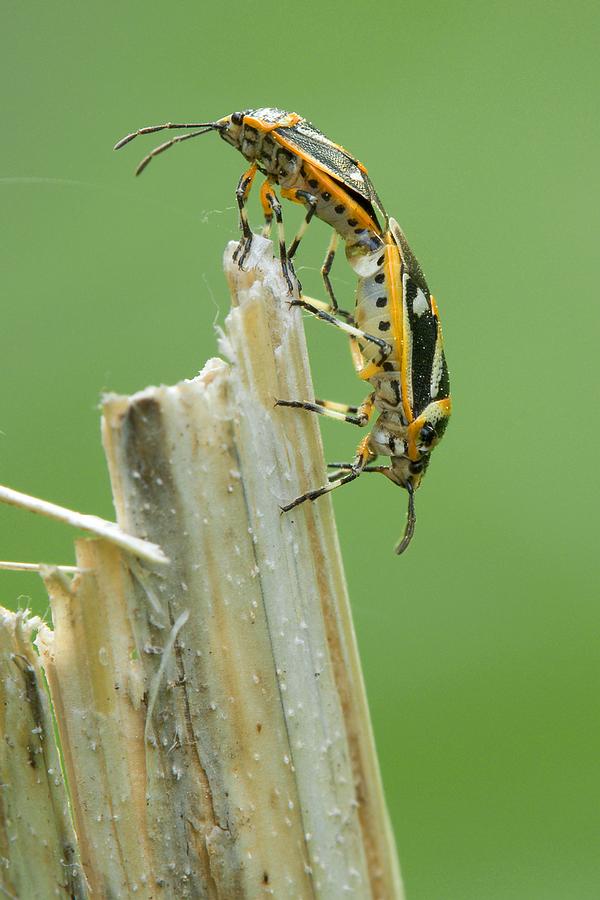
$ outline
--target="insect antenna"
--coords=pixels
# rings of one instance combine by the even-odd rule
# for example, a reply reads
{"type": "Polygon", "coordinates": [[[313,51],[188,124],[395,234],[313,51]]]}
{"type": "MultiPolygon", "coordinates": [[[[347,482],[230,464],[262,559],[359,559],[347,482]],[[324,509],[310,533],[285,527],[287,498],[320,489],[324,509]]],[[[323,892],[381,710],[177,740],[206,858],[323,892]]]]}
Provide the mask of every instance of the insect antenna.
{"type": "Polygon", "coordinates": [[[172,139],[167,141],[155,148],[145,157],[141,161],[136,169],[136,175],[138,175],[143,171],[153,158],[168,149],[175,144],[209,132],[209,131],[218,130],[223,127],[215,122],[211,123],[186,123],[182,124],[172,123],[166,123],[162,125],[144,127],[127,135],[116,143],[113,149],[119,150],[138,136],[157,132],[169,129],[197,129],[191,133],[180,135],[172,139]]]}
{"type": "Polygon", "coordinates": [[[407,521],[403,537],[395,549],[396,554],[400,555],[406,550],[414,534],[416,523],[416,516],[414,502],[414,489],[411,482],[407,482],[405,486],[409,496],[408,506],[407,521]]]}
{"type": "Polygon", "coordinates": [[[144,127],[133,132],[120,139],[115,145],[113,149],[116,150],[120,149],[138,136],[148,134],[155,133],[163,130],[172,129],[210,129],[218,127],[217,123],[166,123],[158,125],[144,127]]]}

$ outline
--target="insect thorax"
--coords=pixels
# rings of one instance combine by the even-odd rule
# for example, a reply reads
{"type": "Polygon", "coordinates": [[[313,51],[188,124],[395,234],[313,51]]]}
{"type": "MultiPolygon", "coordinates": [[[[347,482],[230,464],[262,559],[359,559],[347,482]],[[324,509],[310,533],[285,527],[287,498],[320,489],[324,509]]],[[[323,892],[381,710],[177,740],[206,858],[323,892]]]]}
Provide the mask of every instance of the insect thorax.
{"type": "Polygon", "coordinates": [[[241,152],[250,163],[256,163],[259,170],[286,191],[299,191],[304,195],[303,202],[311,195],[316,201],[316,216],[336,230],[345,242],[356,249],[359,255],[380,247],[382,243],[378,227],[375,223],[371,209],[368,204],[345,185],[323,171],[309,159],[280,144],[272,132],[261,130],[245,122],[239,126],[229,124],[227,130],[221,133],[222,138],[241,152]]]}
{"type": "Polygon", "coordinates": [[[223,138],[237,148],[248,161],[258,165],[259,170],[284,186],[297,175],[301,167],[301,160],[299,156],[280,146],[270,133],[263,132],[245,122],[239,129],[231,128],[228,133],[223,134],[223,138]]]}
{"type": "MultiPolygon", "coordinates": [[[[408,432],[407,427],[399,410],[382,411],[369,436],[369,444],[375,454],[386,456],[404,456],[407,451],[407,444],[406,440],[408,432]]],[[[382,407],[376,404],[381,409],[382,407]]]]}

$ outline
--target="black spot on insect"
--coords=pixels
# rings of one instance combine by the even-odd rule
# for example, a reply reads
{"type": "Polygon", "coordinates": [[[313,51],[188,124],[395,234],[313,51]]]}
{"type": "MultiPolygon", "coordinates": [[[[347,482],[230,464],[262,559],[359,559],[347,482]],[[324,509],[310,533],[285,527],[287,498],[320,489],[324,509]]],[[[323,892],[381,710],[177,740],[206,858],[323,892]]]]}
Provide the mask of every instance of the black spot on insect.
{"type": "Polygon", "coordinates": [[[395,369],[395,365],[392,361],[387,361],[383,363],[383,370],[386,371],[394,371],[395,369]]]}
{"type": "Polygon", "coordinates": [[[387,302],[387,297],[385,296],[381,296],[377,298],[376,302],[376,306],[380,308],[382,308],[386,306],[387,302]]]}
{"type": "Polygon", "coordinates": [[[331,199],[331,194],[328,192],[326,191],[321,194],[323,200],[327,202],[328,201],[331,199]]]}
{"type": "Polygon", "coordinates": [[[401,395],[399,381],[395,379],[390,380],[390,385],[394,393],[396,405],[399,406],[401,403],[401,395]]]}
{"type": "Polygon", "coordinates": [[[424,460],[418,460],[416,461],[412,461],[409,466],[409,471],[413,474],[418,474],[423,470],[424,466],[424,460]]]}
{"type": "Polygon", "coordinates": [[[318,181],[315,179],[309,179],[308,183],[311,188],[316,189],[318,186],[318,181]]]}
{"type": "Polygon", "coordinates": [[[355,219],[352,218],[347,220],[347,224],[351,227],[353,227],[357,225],[358,223],[359,222],[355,219]]]}
{"type": "Polygon", "coordinates": [[[335,207],[335,211],[336,213],[341,214],[345,211],[345,206],[342,204],[340,204],[335,207]]]}
{"type": "Polygon", "coordinates": [[[430,423],[426,423],[421,429],[420,434],[420,439],[422,443],[426,446],[430,446],[436,436],[436,430],[430,423]]]}
{"type": "Polygon", "coordinates": [[[363,228],[356,228],[358,229],[354,229],[354,233],[358,235],[363,234],[365,233],[367,229],[363,228]]]}
{"type": "Polygon", "coordinates": [[[381,272],[376,275],[374,279],[377,284],[380,284],[384,282],[385,278],[385,273],[381,272]]]}
{"type": "Polygon", "coordinates": [[[378,329],[381,331],[388,331],[390,327],[390,321],[381,320],[378,325],[378,329]]]}
{"type": "Polygon", "coordinates": [[[263,872],[262,883],[266,885],[267,884],[269,884],[269,876],[267,872],[263,872]]]}
{"type": "Polygon", "coordinates": [[[385,255],[381,255],[377,260],[377,264],[378,266],[382,266],[385,260],[385,255]]]}
{"type": "Polygon", "coordinates": [[[304,166],[302,165],[300,169],[300,173],[302,177],[306,177],[306,171],[304,166]]]}

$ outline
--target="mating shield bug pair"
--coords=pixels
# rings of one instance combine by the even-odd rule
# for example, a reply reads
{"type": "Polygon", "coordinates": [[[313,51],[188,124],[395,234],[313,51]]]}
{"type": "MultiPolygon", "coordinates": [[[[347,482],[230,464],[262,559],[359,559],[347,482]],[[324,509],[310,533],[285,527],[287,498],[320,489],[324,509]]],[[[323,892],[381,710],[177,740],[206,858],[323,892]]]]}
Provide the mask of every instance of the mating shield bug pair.
{"type": "Polygon", "coordinates": [[[448,375],[437,308],[419,265],[396,221],[387,215],[364,166],[299,115],[274,108],[263,108],[232,113],[214,122],[158,125],[142,128],[117,142],[117,150],[138,136],[170,129],[185,131],[154,149],[140,163],[135,174],[143,171],[152,159],[175,144],[215,130],[225,141],[238,149],[250,164],[240,178],[236,192],[242,235],[235,258],[242,267],[251,246],[252,237],[245,206],[257,172],[266,176],[259,192],[265,218],[265,234],[269,233],[273,218],[277,221],[280,261],[290,295],[294,295],[292,260],[313,215],[332,226],[333,232],[322,270],[329,303],[312,300],[299,293],[291,302],[348,333],[355,367],[360,378],[369,382],[373,390],[358,408],[328,401],[278,400],[278,405],[303,409],[364,427],[376,411],[378,416],[370,433],[360,443],[352,462],[331,464],[335,470],[326,486],[310,491],[283,507],[285,512],[305,501],[315,499],[367,472],[378,472],[408,491],[409,505],[405,533],[395,552],[403,553],[413,536],[415,524],[414,494],[429,463],[431,452],[443,436],[451,411],[448,375]],[[346,256],[358,277],[354,315],[339,309],[329,276],[339,238],[345,242],[346,256]],[[283,197],[306,206],[305,219],[290,246],[286,245],[281,207],[274,185],[278,186],[283,197]],[[373,464],[379,454],[390,458],[387,466],[373,464]]]}

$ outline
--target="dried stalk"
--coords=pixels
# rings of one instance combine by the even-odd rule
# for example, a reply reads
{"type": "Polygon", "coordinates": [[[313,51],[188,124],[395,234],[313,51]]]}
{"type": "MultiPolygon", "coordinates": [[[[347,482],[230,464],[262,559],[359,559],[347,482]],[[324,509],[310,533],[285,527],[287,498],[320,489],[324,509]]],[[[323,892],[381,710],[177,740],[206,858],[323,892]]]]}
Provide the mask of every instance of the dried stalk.
{"type": "Polygon", "coordinates": [[[37,513],[107,539],[122,548],[137,556],[150,562],[166,564],[168,560],[164,555],[160,547],[155,546],[123,532],[115,523],[107,521],[95,515],[83,514],[15,490],[0,484],[0,502],[37,513]]]}
{"type": "MultiPolygon", "coordinates": [[[[45,564],[41,563],[32,563],[12,561],[0,561],[0,570],[15,571],[41,572],[45,564]]],[[[66,574],[77,574],[80,570],[77,566],[67,565],[57,565],[50,567],[66,574]]]]}
{"type": "Polygon", "coordinates": [[[226,251],[225,267],[234,303],[221,344],[232,364],[212,359],[197,378],[172,387],[150,388],[131,397],[105,398],[103,432],[120,531],[160,546],[171,561],[168,567],[139,560],[105,540],[77,541],[77,573],[72,582],[55,570],[44,570],[56,628],[38,638],[57,715],[84,870],[94,896],[154,898],[159,896],[229,900],[266,896],[328,900],[348,895],[367,900],[399,900],[403,895],[391,831],[384,802],[330,501],[327,497],[282,516],[278,506],[326,479],[319,431],[313,416],[273,407],[275,398],[310,398],[312,393],[300,313],[290,308],[270,243],[256,236],[247,272],[241,272],[226,251]]]}
{"type": "Polygon", "coordinates": [[[129,622],[137,613],[128,607],[131,587],[130,558],[114,545],[102,540],[76,541],[77,560],[84,572],[71,580],[51,569],[42,572],[52,603],[54,630],[41,632],[36,642],[41,653],[58,724],[83,868],[93,896],[103,898],[154,897],[159,878],[153,876],[154,862],[148,847],[146,824],[146,773],[143,700],[146,683],[129,622]]]}
{"type": "Polygon", "coordinates": [[[67,800],[55,738],[53,724],[38,657],[32,645],[32,637],[43,625],[37,617],[30,617],[24,612],[13,613],[0,608],[0,682],[2,686],[2,702],[0,708],[0,897],[26,899],[60,897],[87,898],[79,867],[75,837],[69,816],[67,800]]]}

